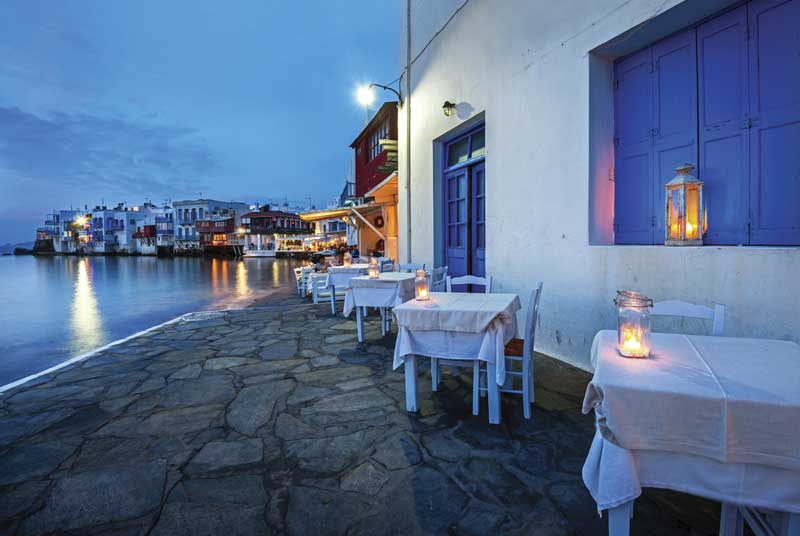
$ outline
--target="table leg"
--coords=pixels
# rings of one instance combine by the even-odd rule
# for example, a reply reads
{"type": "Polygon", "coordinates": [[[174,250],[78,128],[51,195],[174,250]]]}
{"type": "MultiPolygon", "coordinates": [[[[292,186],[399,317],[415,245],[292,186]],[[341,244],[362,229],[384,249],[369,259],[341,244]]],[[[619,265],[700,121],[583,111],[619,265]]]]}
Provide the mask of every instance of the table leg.
{"type": "Polygon", "coordinates": [[[440,368],[439,367],[438,358],[431,358],[430,363],[431,361],[431,369],[432,391],[435,392],[438,390],[440,368]]]}
{"type": "Polygon", "coordinates": [[[380,310],[381,323],[381,337],[385,336],[386,332],[385,310],[385,309],[381,307],[379,310],[380,310]]]}
{"type": "Polygon", "coordinates": [[[416,363],[416,356],[410,355],[405,358],[404,365],[405,380],[406,400],[406,407],[408,412],[417,412],[417,387],[416,378],[417,374],[416,363]]]}
{"type": "Polygon", "coordinates": [[[359,342],[363,342],[363,308],[356,306],[357,333],[358,339],[359,342]]]}
{"type": "Polygon", "coordinates": [[[500,424],[501,420],[500,390],[496,380],[496,364],[487,362],[487,379],[488,395],[489,417],[489,424],[500,424]]]}
{"type": "Polygon", "coordinates": [[[335,286],[331,286],[330,288],[331,296],[330,294],[331,308],[332,313],[335,317],[336,313],[336,290],[335,286]]]}
{"type": "Polygon", "coordinates": [[[722,502],[719,532],[719,536],[741,536],[743,533],[743,518],[736,504],[722,502]]]}
{"type": "Polygon", "coordinates": [[[630,531],[630,520],[633,514],[633,500],[632,500],[617,507],[608,510],[608,532],[609,536],[628,536],[630,531]]]}

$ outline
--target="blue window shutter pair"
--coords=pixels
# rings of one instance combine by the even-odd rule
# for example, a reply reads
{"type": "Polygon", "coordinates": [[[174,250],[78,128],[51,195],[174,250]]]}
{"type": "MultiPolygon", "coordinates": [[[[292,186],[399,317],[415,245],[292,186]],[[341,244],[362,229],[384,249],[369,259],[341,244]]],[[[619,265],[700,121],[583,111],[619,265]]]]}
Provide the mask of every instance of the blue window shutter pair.
{"type": "Polygon", "coordinates": [[[664,185],[674,176],[676,167],[685,162],[697,163],[697,98],[695,37],[693,29],[676,35],[624,59],[615,65],[615,241],[619,244],[651,244],[664,243],[664,185]]]}
{"type": "Polygon", "coordinates": [[[708,231],[704,240],[710,244],[800,245],[800,31],[800,0],[756,0],[713,19],[695,28],[681,33],[615,63],[615,242],[622,244],[656,244],[664,242],[664,183],[672,177],[674,166],[684,161],[696,164],[698,176],[704,182],[708,213],[708,231]]]}

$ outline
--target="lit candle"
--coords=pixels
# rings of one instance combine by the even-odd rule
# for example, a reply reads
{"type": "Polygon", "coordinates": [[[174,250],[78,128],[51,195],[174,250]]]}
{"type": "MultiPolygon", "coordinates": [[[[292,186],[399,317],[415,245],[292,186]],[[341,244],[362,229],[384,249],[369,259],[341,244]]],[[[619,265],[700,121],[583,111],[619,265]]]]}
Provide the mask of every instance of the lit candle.
{"type": "Polygon", "coordinates": [[[621,352],[624,356],[631,357],[646,357],[649,352],[643,343],[643,335],[640,328],[631,326],[624,326],[622,333],[622,345],[621,352]]]}

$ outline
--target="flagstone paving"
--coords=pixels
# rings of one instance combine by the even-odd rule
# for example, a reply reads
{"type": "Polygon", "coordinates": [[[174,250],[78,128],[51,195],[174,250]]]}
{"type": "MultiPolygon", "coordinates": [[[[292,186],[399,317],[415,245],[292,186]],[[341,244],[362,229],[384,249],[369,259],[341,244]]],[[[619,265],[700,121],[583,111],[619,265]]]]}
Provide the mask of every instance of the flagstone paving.
{"type": "MultiPolygon", "coordinates": [[[[589,375],[547,357],[536,355],[537,401],[531,420],[523,419],[518,398],[503,399],[504,424],[490,427],[484,406],[480,417],[471,416],[471,378],[446,375],[441,390],[432,394],[422,378],[418,414],[405,412],[403,374],[391,369],[394,336],[380,337],[376,314],[366,322],[366,344],[357,344],[354,321],[331,316],[328,305],[312,306],[286,296],[257,308],[201,315],[167,326],[109,349],[85,361],[0,395],[0,534],[252,534],[603,534],[606,529],[581,481],[580,470],[591,441],[594,421],[580,413],[580,403],[589,375]]],[[[632,534],[713,534],[719,517],[717,504],[675,493],[649,491],[637,503],[632,534]]]]}

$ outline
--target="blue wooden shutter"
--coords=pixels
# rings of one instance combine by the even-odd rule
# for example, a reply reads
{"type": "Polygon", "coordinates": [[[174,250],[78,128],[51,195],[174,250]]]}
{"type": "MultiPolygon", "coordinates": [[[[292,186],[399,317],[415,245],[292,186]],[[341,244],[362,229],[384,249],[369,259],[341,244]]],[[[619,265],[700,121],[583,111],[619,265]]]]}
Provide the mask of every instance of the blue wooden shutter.
{"type": "Polygon", "coordinates": [[[615,217],[614,222],[615,242],[619,244],[653,244],[653,194],[652,189],[653,151],[652,136],[653,104],[652,49],[648,48],[624,59],[615,64],[615,87],[614,94],[615,116],[615,217]]]}
{"type": "Polygon", "coordinates": [[[750,89],[750,180],[751,244],[776,245],[800,245],[800,0],[758,0],[749,5],[750,38],[749,45],[750,89]]]}
{"type": "Polygon", "coordinates": [[[708,231],[704,240],[710,244],[747,244],[749,172],[749,145],[747,79],[747,7],[743,6],[701,25],[697,28],[700,157],[698,175],[704,182],[708,213],[708,231]]]}
{"type": "Polygon", "coordinates": [[[654,242],[661,245],[665,238],[665,184],[675,176],[675,168],[686,161],[697,166],[697,72],[696,67],[695,30],[691,29],[664,40],[653,46],[653,57],[655,69],[654,79],[653,181],[653,205],[655,217],[654,242]]]}
{"type": "Polygon", "coordinates": [[[448,274],[452,276],[467,275],[467,247],[468,243],[467,210],[468,201],[467,197],[468,183],[467,185],[468,168],[464,168],[444,174],[445,230],[445,261],[448,268],[448,274]]]}

